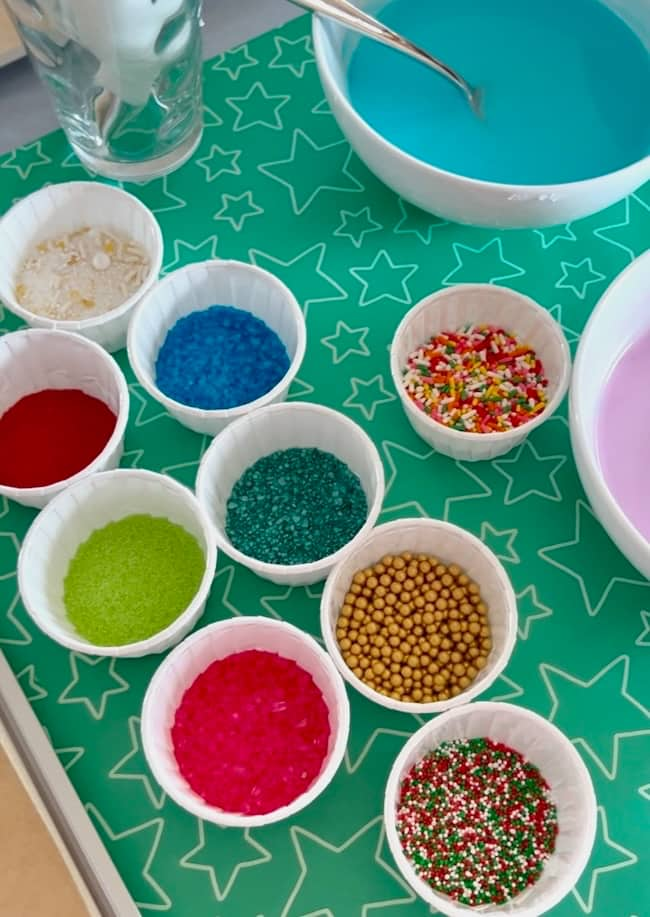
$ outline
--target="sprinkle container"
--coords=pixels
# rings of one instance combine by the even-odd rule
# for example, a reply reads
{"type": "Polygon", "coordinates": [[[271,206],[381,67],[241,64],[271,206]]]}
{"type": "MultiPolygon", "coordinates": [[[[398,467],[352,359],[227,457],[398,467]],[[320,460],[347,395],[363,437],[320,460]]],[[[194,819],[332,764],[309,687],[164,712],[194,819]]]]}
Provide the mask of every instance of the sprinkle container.
{"type": "Polygon", "coordinates": [[[489,917],[505,914],[521,917],[535,917],[550,910],[567,895],[582,873],[590,856],[596,835],[597,809],[595,794],[589,773],[578,752],[566,736],[546,719],[524,708],[504,703],[479,702],[450,710],[421,727],[408,741],[395,760],[387,782],[384,806],[384,819],[388,843],[399,870],[414,891],[436,911],[449,917],[467,917],[474,912],[489,917]],[[545,864],[539,881],[506,903],[476,907],[462,905],[435,891],[418,875],[403,850],[397,829],[396,815],[401,783],[414,764],[445,741],[486,737],[511,747],[538,768],[550,787],[551,800],[557,808],[558,828],[555,850],[545,864]]]}
{"type": "Polygon", "coordinates": [[[263,406],[284,400],[303,360],[306,344],[306,328],[304,318],[295,297],[281,281],[265,270],[242,262],[214,260],[187,265],[163,278],[143,300],[133,316],[128,338],[129,359],[138,380],[148,393],[167,409],[172,416],[186,427],[197,432],[215,435],[234,420],[263,406]],[[214,305],[225,305],[248,311],[268,325],[284,343],[290,360],[289,368],[281,380],[267,392],[253,401],[226,409],[207,410],[186,405],[167,396],[156,386],[156,359],[168,332],[179,319],[195,311],[207,309],[214,305]]]}
{"type": "Polygon", "coordinates": [[[26,329],[7,334],[0,338],[0,416],[23,397],[47,389],[78,389],[105,402],[117,418],[114,430],[103,449],[88,466],[71,477],[42,487],[12,487],[0,483],[0,494],[26,506],[41,508],[62,490],[94,472],[117,468],[123,452],[124,437],[129,411],[129,395],[126,380],[114,359],[99,345],[79,335],[63,331],[39,329],[26,329]]]}
{"type": "Polygon", "coordinates": [[[142,711],[142,746],[149,765],[158,783],[177,804],[199,818],[219,825],[246,828],[262,826],[290,818],[314,801],[327,787],[336,773],[344,755],[349,731],[350,711],[344,684],[330,658],[314,639],[290,624],[261,617],[239,617],[209,625],[186,639],[162,663],[152,679],[144,699],[142,711]],[[204,802],[189,786],[179,771],[172,746],[171,731],[178,707],[185,692],[199,675],[215,660],[250,649],[264,650],[294,661],[310,674],[320,690],[329,709],[330,727],[329,747],[321,772],[312,785],[290,804],[265,814],[249,815],[225,812],[204,802]]]}
{"type": "Polygon", "coordinates": [[[31,326],[76,332],[98,343],[110,352],[121,349],[126,343],[127,328],[133,309],[157,278],[162,264],[163,244],[161,230],[152,212],[134,196],[118,188],[96,182],[79,181],[46,186],[19,201],[0,219],[0,298],[9,309],[31,326]],[[100,315],[79,320],[58,320],[30,312],[19,304],[15,287],[16,277],[28,253],[38,243],[74,232],[86,226],[110,230],[134,240],[148,254],[149,264],[141,286],[119,306],[100,315]]]}
{"type": "Polygon", "coordinates": [[[165,475],[134,469],[119,469],[84,478],[66,489],[36,518],[24,539],[18,562],[18,581],[21,597],[27,611],[39,628],[56,642],[77,652],[98,656],[135,657],[162,652],[179,642],[194,626],[203,613],[216,568],[217,549],[209,521],[192,493],[182,485],[165,475]],[[196,539],[205,557],[204,573],[196,594],[185,610],[163,630],[146,639],[117,646],[98,646],[79,636],[66,615],[63,584],[70,563],[78,548],[96,530],[133,514],[144,514],[165,518],[182,527],[196,539]]]}
{"type": "Polygon", "coordinates": [[[416,433],[440,453],[462,461],[487,460],[505,454],[525,440],[530,433],[552,415],[562,401],[569,384],[571,364],[569,348],[560,326],[547,311],[531,299],[511,289],[490,284],[461,284],[440,290],[423,299],[406,314],[396,330],[391,347],[390,361],[392,378],[407,418],[416,433]],[[408,355],[422,346],[434,335],[444,331],[456,331],[468,325],[497,325],[533,348],[541,361],[548,381],[546,406],[539,414],[519,427],[503,431],[486,433],[464,432],[447,427],[433,419],[413,403],[401,382],[408,355]]]}
{"type": "Polygon", "coordinates": [[[382,463],[376,448],[366,433],[355,423],[342,414],[326,407],[305,402],[269,406],[239,419],[216,437],[202,458],[196,484],[197,496],[213,524],[220,549],[264,579],[287,585],[308,585],[324,579],[343,555],[361,541],[373,526],[381,509],[384,493],[384,476],[382,463]],[[366,496],[368,509],[366,521],[354,537],[336,552],[311,563],[288,565],[262,562],[236,549],[225,532],[227,503],[233,487],[245,471],[259,459],[276,451],[294,447],[317,448],[333,454],[358,476],[366,496]]]}
{"type": "Polygon", "coordinates": [[[432,519],[414,518],[397,520],[378,526],[367,534],[349,551],[331,572],[326,581],[321,600],[321,630],[326,647],[341,674],[353,687],[370,700],[390,709],[413,714],[434,714],[466,703],[486,691],[505,668],[513,651],[517,633],[517,610],[515,594],[505,570],[491,550],[472,534],[452,524],[432,519]],[[405,551],[434,555],[446,564],[458,564],[480,588],[483,599],[488,609],[492,643],[486,666],[480,671],[469,687],[447,700],[427,703],[401,701],[375,690],[355,675],[344,659],[336,637],[336,623],[350,582],[356,571],[373,565],[386,555],[395,555],[405,551]]]}

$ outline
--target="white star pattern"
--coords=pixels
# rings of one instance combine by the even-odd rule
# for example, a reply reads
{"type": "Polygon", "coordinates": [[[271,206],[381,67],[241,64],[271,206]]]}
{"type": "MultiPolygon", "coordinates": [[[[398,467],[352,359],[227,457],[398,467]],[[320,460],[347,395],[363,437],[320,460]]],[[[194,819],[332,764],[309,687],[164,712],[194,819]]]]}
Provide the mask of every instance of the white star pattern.
{"type": "Polygon", "coordinates": [[[359,409],[367,420],[373,420],[378,406],[385,403],[389,403],[395,400],[397,396],[392,392],[386,389],[382,375],[379,374],[368,380],[364,380],[351,377],[351,384],[352,392],[342,404],[346,407],[354,407],[359,409]],[[370,397],[374,389],[376,397],[371,397],[370,402],[364,401],[364,389],[370,397]]]}
{"type": "MultiPolygon", "coordinates": [[[[197,819],[198,831],[198,844],[181,858],[180,864],[183,868],[203,871],[208,875],[213,892],[217,901],[222,902],[227,898],[241,871],[248,868],[267,863],[271,860],[270,852],[250,836],[250,830],[246,829],[243,834],[244,841],[258,853],[257,857],[242,861],[236,864],[223,887],[220,886],[214,866],[202,863],[192,863],[191,861],[194,856],[206,849],[205,826],[203,820],[197,819]]],[[[222,831],[226,832],[229,830],[223,827],[222,831]]]]}
{"type": "Polygon", "coordinates": [[[609,865],[598,867],[592,870],[586,900],[575,887],[571,890],[581,908],[586,914],[591,914],[593,910],[599,877],[608,873],[636,864],[639,860],[636,854],[611,839],[608,826],[606,812],[603,806],[598,807],[599,826],[605,845],[623,855],[623,859],[609,865]]]}

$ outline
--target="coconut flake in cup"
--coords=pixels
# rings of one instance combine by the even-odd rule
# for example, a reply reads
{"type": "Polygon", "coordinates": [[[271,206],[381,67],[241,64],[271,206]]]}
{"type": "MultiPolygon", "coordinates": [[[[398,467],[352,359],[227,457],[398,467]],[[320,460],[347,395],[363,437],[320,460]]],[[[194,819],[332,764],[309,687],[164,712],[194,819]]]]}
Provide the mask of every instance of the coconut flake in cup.
{"type": "Polygon", "coordinates": [[[220,549],[259,576],[275,583],[289,585],[309,585],[324,579],[344,554],[363,539],[375,523],[380,511],[384,494],[384,476],[382,463],[374,443],[358,425],[341,413],[320,405],[304,402],[294,402],[265,407],[232,423],[215,438],[201,460],[196,483],[197,496],[212,522],[220,549]],[[269,563],[244,553],[234,546],[226,532],[228,502],[234,487],[248,469],[261,459],[277,452],[296,448],[320,450],[333,456],[359,478],[367,503],[366,520],[353,537],[336,551],[313,562],[289,564],[269,563]]]}
{"type": "Polygon", "coordinates": [[[99,345],[78,335],[62,331],[39,329],[25,329],[0,336],[0,417],[25,397],[47,390],[75,389],[103,402],[117,418],[110,436],[92,461],[73,475],[45,486],[31,487],[12,486],[0,480],[0,494],[24,505],[40,509],[63,490],[91,473],[113,469],[118,465],[123,452],[125,431],[129,412],[129,396],[126,380],[115,360],[99,345]]]}
{"type": "Polygon", "coordinates": [[[222,826],[255,827],[273,823],[293,816],[314,801],[329,785],[341,763],[348,739],[350,712],[344,684],[330,658],[314,639],[292,625],[262,617],[241,617],[215,623],[203,628],[180,644],[162,663],[152,679],[144,699],[141,724],[143,750],[155,778],[166,793],[182,808],[202,819],[222,826]],[[175,756],[172,733],[177,712],[186,693],[193,683],[213,662],[252,650],[275,654],[294,662],[311,676],[327,707],[329,718],[328,747],[319,773],[311,785],[291,802],[265,814],[244,814],[226,811],[208,803],[191,788],[181,773],[175,756]]]}
{"type": "Polygon", "coordinates": [[[133,195],[118,188],[97,182],[79,181],[46,186],[17,202],[0,220],[0,298],[10,310],[31,326],[76,332],[98,343],[111,353],[124,347],[132,310],[158,277],[162,262],[163,244],[161,230],[152,212],[133,195]],[[34,312],[22,302],[30,299],[28,277],[30,270],[38,297],[43,299],[43,306],[34,312]],[[69,292],[82,311],[88,309],[88,318],[66,318],[69,292]],[[99,312],[97,303],[87,290],[95,290],[101,298],[116,302],[115,307],[99,312]],[[78,271],[79,284],[89,289],[76,290],[69,281],[78,271]],[[59,318],[55,306],[60,295],[62,305],[59,318]]]}
{"type": "Polygon", "coordinates": [[[215,435],[239,417],[267,405],[284,401],[303,361],[306,345],[306,327],[302,312],[293,294],[278,278],[261,268],[241,262],[214,260],[190,264],[166,276],[146,296],[134,314],[129,331],[128,346],[129,359],[136,376],[146,391],[183,425],[197,432],[215,435]],[[185,404],[166,395],[156,384],[156,365],[159,354],[169,332],[180,319],[215,306],[233,307],[248,313],[260,320],[278,337],[286,349],[290,365],[281,379],[265,393],[255,399],[230,408],[206,409],[185,404]]]}
{"type": "MultiPolygon", "coordinates": [[[[474,699],[488,689],[507,665],[514,647],[517,633],[517,610],[515,594],[505,570],[493,552],[472,534],[450,523],[430,519],[415,518],[397,520],[378,526],[368,533],[346,554],[329,575],[321,599],[321,630],[327,649],[344,678],[368,699],[390,709],[413,714],[434,714],[458,706],[474,699]],[[487,609],[491,646],[483,667],[479,669],[470,683],[457,694],[446,699],[427,702],[399,699],[379,691],[358,676],[346,661],[337,636],[337,623],[356,574],[369,569],[386,557],[396,557],[404,552],[436,558],[445,568],[455,565],[480,589],[480,597],[487,609]]],[[[410,662],[399,646],[399,664],[409,664],[408,677],[413,677],[412,670],[419,669],[422,674],[444,649],[425,647],[425,654],[430,657],[424,667],[418,658],[410,662]]],[[[431,640],[432,635],[442,636],[438,623],[430,623],[430,633],[426,627],[416,643],[421,654],[421,642],[431,640]]],[[[357,622],[362,627],[373,621],[373,630],[382,628],[373,617],[373,609],[365,605],[364,617],[357,622]]],[[[382,654],[376,659],[370,654],[374,645],[372,635],[362,650],[370,665],[385,658],[382,654]]],[[[444,666],[451,668],[453,647],[445,657],[444,666]]],[[[401,668],[400,680],[405,673],[401,668]]]]}
{"type": "Polygon", "coordinates": [[[490,284],[461,284],[440,290],[423,299],[407,313],[396,330],[391,347],[391,372],[393,381],[407,418],[416,433],[440,453],[462,461],[488,460],[506,453],[524,441],[527,436],[553,414],[563,399],[569,385],[571,362],[569,348],[560,326],[547,311],[530,298],[511,289],[490,284]],[[443,332],[456,332],[469,326],[497,326],[516,338],[521,344],[531,347],[540,361],[547,381],[545,407],[531,419],[512,429],[484,433],[461,431],[438,422],[418,407],[407,393],[403,380],[408,357],[426,344],[434,336],[443,332]]]}
{"type": "MultiPolygon", "coordinates": [[[[205,609],[216,567],[217,550],[211,525],[192,492],[168,476],[138,469],[118,469],[83,478],[59,494],[36,518],[23,541],[18,563],[18,581],[21,597],[27,611],[39,629],[61,645],[77,652],[100,656],[137,657],[165,651],[180,641],[196,624],[205,609]],[[113,524],[136,517],[167,521],[191,538],[203,556],[203,571],[190,601],[167,626],[146,638],[115,645],[99,645],[81,636],[70,620],[64,599],[64,584],[72,562],[78,558],[80,548],[87,546],[90,538],[113,524]]],[[[180,565],[176,572],[180,578],[182,571],[180,565]]]]}
{"type": "Polygon", "coordinates": [[[524,708],[504,703],[478,702],[449,711],[423,725],[408,741],[397,757],[389,775],[385,792],[384,817],[387,840],[399,870],[412,889],[436,911],[449,917],[468,917],[479,912],[483,917],[498,917],[505,914],[514,917],[535,917],[552,909],[568,894],[579,878],[588,862],[595,839],[597,820],[597,804],[589,772],[576,749],[564,734],[544,718],[524,708]],[[411,861],[405,854],[398,831],[397,816],[402,783],[413,766],[445,741],[487,738],[510,747],[538,769],[550,789],[550,801],[556,807],[558,831],[554,851],[544,863],[541,875],[535,883],[502,905],[466,906],[435,890],[418,875],[411,861]]]}

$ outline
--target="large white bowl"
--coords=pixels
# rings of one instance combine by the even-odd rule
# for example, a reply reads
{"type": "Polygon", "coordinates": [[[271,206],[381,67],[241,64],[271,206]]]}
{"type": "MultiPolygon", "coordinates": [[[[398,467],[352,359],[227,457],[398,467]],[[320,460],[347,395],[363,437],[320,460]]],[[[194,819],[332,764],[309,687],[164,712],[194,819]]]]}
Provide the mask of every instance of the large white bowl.
{"type": "MultiPolygon", "coordinates": [[[[512,228],[538,227],[565,223],[599,211],[626,196],[650,179],[650,156],[612,173],[582,181],[552,185],[512,185],[467,178],[427,164],[403,151],[385,139],[364,121],[349,102],[346,87],[346,70],[351,54],[359,39],[343,27],[331,21],[314,16],[313,27],[314,52],[322,85],[334,117],[355,151],[368,167],[387,185],[416,206],[455,222],[495,227],[512,228]]],[[[650,4],[645,0],[605,0],[608,6],[620,13],[650,48],[650,4]]],[[[373,14],[387,4],[378,0],[359,0],[357,5],[373,14]]]]}
{"type": "Polygon", "coordinates": [[[581,481],[593,508],[601,523],[620,550],[639,571],[650,579],[650,544],[626,516],[608,487],[601,470],[597,448],[598,406],[610,373],[622,354],[636,339],[650,328],[650,250],[634,262],[612,283],[595,308],[584,330],[575,360],[570,395],[570,426],[573,451],[581,481]]]}

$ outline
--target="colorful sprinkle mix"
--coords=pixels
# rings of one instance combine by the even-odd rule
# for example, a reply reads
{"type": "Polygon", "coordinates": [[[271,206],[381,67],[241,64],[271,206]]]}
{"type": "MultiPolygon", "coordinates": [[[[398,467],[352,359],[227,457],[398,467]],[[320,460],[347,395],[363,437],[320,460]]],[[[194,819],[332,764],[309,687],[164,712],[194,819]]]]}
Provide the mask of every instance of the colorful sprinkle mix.
{"type": "Polygon", "coordinates": [[[176,712],[172,733],[174,752],[180,771],[192,789],[207,802],[228,812],[250,815],[265,814],[291,803],[311,786],[321,772],[328,750],[330,734],[329,710],[320,690],[309,673],[292,660],[267,651],[247,650],[213,662],[196,679],[185,693],[176,712]]]}
{"type": "Polygon", "coordinates": [[[545,862],[554,851],[558,828],[556,808],[550,798],[550,788],[537,768],[508,746],[486,738],[446,741],[414,765],[402,783],[397,813],[397,829],[403,849],[419,876],[435,890],[465,905],[503,904],[539,880],[545,862]]]}
{"type": "Polygon", "coordinates": [[[475,326],[469,325],[456,332],[441,332],[408,356],[403,382],[408,395],[417,406],[439,423],[462,432],[482,433],[501,432],[516,428],[536,417],[546,406],[548,381],[545,377],[543,367],[534,350],[501,328],[489,325],[475,326]]]}

